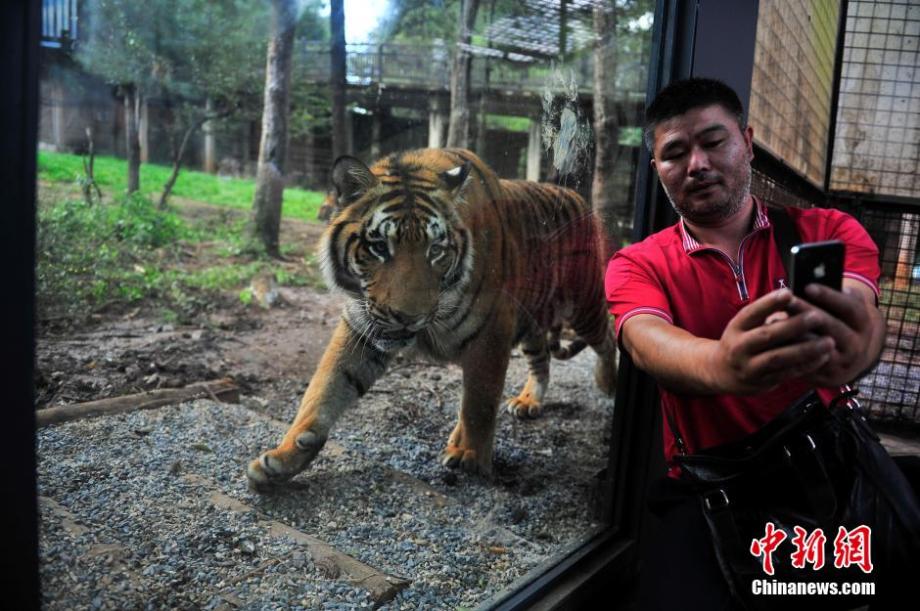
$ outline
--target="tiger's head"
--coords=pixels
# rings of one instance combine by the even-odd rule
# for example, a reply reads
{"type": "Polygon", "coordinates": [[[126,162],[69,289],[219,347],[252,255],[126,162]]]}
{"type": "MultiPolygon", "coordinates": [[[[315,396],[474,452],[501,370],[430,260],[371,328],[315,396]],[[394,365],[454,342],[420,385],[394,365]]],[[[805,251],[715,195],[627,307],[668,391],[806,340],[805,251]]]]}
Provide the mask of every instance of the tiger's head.
{"type": "Polygon", "coordinates": [[[354,298],[346,305],[346,318],[353,329],[385,352],[411,345],[418,334],[435,325],[455,310],[471,273],[473,262],[473,241],[458,212],[471,168],[469,161],[446,169],[433,168],[418,158],[403,155],[384,158],[371,169],[353,157],[341,157],[334,164],[332,174],[336,200],[331,222],[320,243],[321,266],[328,286],[338,288],[354,298]]]}

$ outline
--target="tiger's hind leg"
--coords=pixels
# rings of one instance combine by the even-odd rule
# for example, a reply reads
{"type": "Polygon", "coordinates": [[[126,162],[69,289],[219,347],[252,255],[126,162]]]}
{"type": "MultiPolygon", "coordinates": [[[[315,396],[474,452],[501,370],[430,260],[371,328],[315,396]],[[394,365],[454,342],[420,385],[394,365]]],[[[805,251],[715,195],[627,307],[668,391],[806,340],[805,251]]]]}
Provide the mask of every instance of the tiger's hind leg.
{"type": "Polygon", "coordinates": [[[594,371],[595,381],[598,387],[604,394],[611,396],[615,394],[617,377],[617,349],[604,300],[599,296],[589,301],[590,305],[576,310],[571,322],[571,326],[578,336],[584,339],[597,355],[594,371]]]}
{"type": "Polygon", "coordinates": [[[547,342],[546,334],[541,330],[527,334],[521,344],[521,349],[528,361],[529,375],[524,387],[518,396],[511,399],[507,402],[506,408],[509,413],[519,418],[536,418],[542,413],[542,402],[549,382],[550,362],[550,348],[547,342]]]}

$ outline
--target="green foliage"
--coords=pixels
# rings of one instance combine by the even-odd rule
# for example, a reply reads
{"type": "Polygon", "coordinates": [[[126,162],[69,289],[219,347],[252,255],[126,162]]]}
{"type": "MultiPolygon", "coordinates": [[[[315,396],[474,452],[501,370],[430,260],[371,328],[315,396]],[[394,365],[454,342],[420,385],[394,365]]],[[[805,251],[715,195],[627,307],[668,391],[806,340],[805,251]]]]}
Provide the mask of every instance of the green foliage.
{"type": "Polygon", "coordinates": [[[331,130],[331,108],[330,103],[331,95],[328,85],[309,82],[303,79],[296,79],[291,83],[290,98],[290,111],[288,129],[291,137],[299,137],[310,133],[322,137],[327,136],[331,130]]]}
{"type": "Polygon", "coordinates": [[[642,127],[622,127],[619,132],[618,145],[625,146],[638,147],[643,145],[642,127]]]}
{"type": "Polygon", "coordinates": [[[172,244],[184,236],[184,225],[174,213],[157,211],[152,203],[140,196],[135,195],[113,204],[89,206],[82,200],[66,200],[49,207],[39,208],[37,228],[37,290],[39,301],[64,302],[77,309],[89,304],[120,298],[130,300],[138,299],[159,286],[161,280],[153,268],[146,268],[138,263],[152,250],[172,244]]]}
{"type": "Polygon", "coordinates": [[[324,13],[324,8],[327,3],[326,0],[301,0],[301,12],[296,25],[295,34],[300,41],[315,41],[324,42],[329,40],[331,36],[330,29],[330,21],[327,13],[324,13]]]}
{"type": "Polygon", "coordinates": [[[209,96],[217,99],[231,97],[243,90],[261,87],[260,71],[263,67],[268,25],[268,3],[239,0],[155,0],[148,2],[129,0],[90,0],[83,12],[81,39],[76,55],[77,61],[89,71],[116,85],[133,84],[143,95],[154,94],[184,100],[194,100],[209,96]]]}
{"type": "MultiPolygon", "coordinates": [[[[223,222],[220,217],[199,226],[190,226],[173,210],[160,210],[146,197],[136,194],[110,203],[91,205],[80,199],[69,199],[40,206],[38,215],[36,280],[39,310],[44,313],[63,313],[69,317],[85,315],[101,305],[113,302],[128,304],[151,299],[163,309],[164,315],[183,322],[190,320],[210,303],[218,293],[230,290],[237,291],[257,274],[274,268],[278,264],[267,259],[220,260],[220,249],[215,247],[219,261],[201,265],[195,258],[189,262],[187,253],[206,245],[223,244],[228,256],[246,240],[242,236],[245,217],[237,214],[233,221],[223,222]]],[[[281,285],[319,286],[318,272],[310,269],[291,271],[282,268],[274,273],[281,285]]],[[[246,303],[245,289],[239,298],[246,303]]]]}
{"type": "Polygon", "coordinates": [[[461,0],[393,0],[390,4],[390,13],[375,33],[375,39],[399,42],[432,42],[436,40],[455,41],[461,0]]]}
{"type": "MultiPolygon", "coordinates": [[[[209,118],[216,130],[233,126],[234,116],[252,118],[260,112],[268,25],[268,3],[243,0],[154,0],[143,2],[132,0],[87,0],[81,14],[81,42],[76,48],[75,59],[88,72],[96,75],[142,101],[154,96],[171,110],[163,126],[169,135],[173,157],[181,164],[180,145],[186,134],[194,132],[209,118]]],[[[155,184],[163,186],[165,179],[155,184]]]]}

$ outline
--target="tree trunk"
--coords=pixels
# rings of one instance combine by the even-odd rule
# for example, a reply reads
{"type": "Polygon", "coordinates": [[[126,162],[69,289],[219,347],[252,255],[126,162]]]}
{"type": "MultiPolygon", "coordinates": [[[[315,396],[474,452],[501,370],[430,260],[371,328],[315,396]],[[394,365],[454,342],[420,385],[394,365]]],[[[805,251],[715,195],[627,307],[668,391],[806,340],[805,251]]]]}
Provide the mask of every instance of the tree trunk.
{"type": "Polygon", "coordinates": [[[374,110],[372,117],[370,156],[371,160],[376,160],[381,157],[382,147],[381,139],[383,118],[382,115],[382,107],[378,106],[374,110]]]}
{"type": "Polygon", "coordinates": [[[82,180],[82,188],[85,202],[91,207],[94,203],[94,193],[97,201],[101,202],[102,198],[101,190],[95,180],[94,173],[95,147],[92,127],[85,127],[85,132],[87,139],[87,155],[83,157],[84,177],[82,180]]]}
{"type": "Polygon", "coordinates": [[[140,97],[134,84],[124,86],[124,107],[127,159],[128,163],[127,188],[128,194],[137,192],[140,188],[139,170],[140,166],[140,147],[139,134],[140,112],[140,97]]]}
{"type": "MultiPolygon", "coordinates": [[[[210,174],[216,173],[217,166],[216,151],[216,146],[214,130],[214,125],[212,120],[208,120],[204,125],[204,171],[210,174]]],[[[206,101],[206,111],[209,115],[213,113],[213,100],[209,97],[206,101]]]]}
{"type": "Polygon", "coordinates": [[[177,180],[186,149],[191,136],[197,129],[214,116],[206,116],[194,122],[186,129],[179,147],[177,149],[173,146],[173,162],[171,174],[164,186],[158,205],[161,210],[166,208],[167,202],[173,188],[177,180]]]}
{"type": "Polygon", "coordinates": [[[465,148],[469,146],[469,105],[468,105],[471,56],[468,49],[471,39],[471,34],[479,4],[479,0],[462,0],[458,38],[458,42],[452,67],[451,76],[451,105],[447,141],[447,147],[456,147],[465,148]]]}
{"type": "Polygon", "coordinates": [[[622,246],[621,221],[618,217],[615,198],[611,182],[617,157],[619,129],[615,115],[612,111],[612,95],[617,61],[615,45],[617,18],[613,3],[598,3],[594,8],[593,18],[594,32],[594,97],[593,101],[595,148],[595,158],[591,194],[593,207],[603,227],[606,239],[605,251],[608,256],[622,246]]]}
{"type": "Polygon", "coordinates": [[[262,128],[251,229],[251,235],[260,242],[266,253],[280,259],[279,236],[284,185],[283,181],[287,136],[288,106],[296,9],[296,0],[272,0],[272,19],[270,39],[268,47],[262,128]]]}
{"type": "Polygon", "coordinates": [[[346,57],[344,11],[344,0],[331,0],[330,24],[331,30],[331,50],[330,54],[331,70],[332,104],[332,146],[333,160],[345,154],[349,154],[346,115],[346,57]]]}
{"type": "MultiPolygon", "coordinates": [[[[478,151],[480,155],[485,154],[485,148],[487,129],[487,94],[490,84],[491,62],[489,57],[483,58],[484,66],[484,77],[479,99],[479,106],[476,116],[476,124],[474,132],[473,144],[474,150],[478,151]]],[[[494,21],[494,17],[496,0],[491,0],[489,11],[488,21],[489,27],[494,21]]],[[[492,48],[493,42],[490,36],[486,43],[487,48],[492,48]]]]}
{"type": "MultiPolygon", "coordinates": [[[[565,63],[568,44],[567,45],[568,22],[568,8],[569,0],[560,0],[558,42],[558,58],[561,63],[565,63]]],[[[602,2],[598,2],[594,8],[595,17],[598,11],[613,11],[613,3],[602,2]]],[[[594,32],[599,32],[596,28],[594,32]]]]}
{"type": "Polygon", "coordinates": [[[218,112],[214,111],[213,103],[209,100],[206,104],[206,114],[192,122],[185,130],[180,144],[177,149],[173,138],[172,143],[173,164],[171,173],[163,189],[159,203],[159,209],[165,209],[172,190],[178,177],[187,147],[192,135],[203,126],[207,129],[215,121],[226,117],[232,112],[233,108],[227,108],[218,112]]]}
{"type": "Polygon", "coordinates": [[[139,102],[137,119],[138,131],[138,139],[140,150],[140,159],[141,163],[149,163],[149,105],[146,98],[141,98],[139,102]]]}

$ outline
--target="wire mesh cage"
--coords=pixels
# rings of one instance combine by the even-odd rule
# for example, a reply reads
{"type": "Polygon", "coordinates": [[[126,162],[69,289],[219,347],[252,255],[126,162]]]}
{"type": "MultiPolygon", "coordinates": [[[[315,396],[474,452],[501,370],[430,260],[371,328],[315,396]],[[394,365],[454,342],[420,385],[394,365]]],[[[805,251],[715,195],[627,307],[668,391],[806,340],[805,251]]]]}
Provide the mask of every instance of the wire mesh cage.
{"type": "Polygon", "coordinates": [[[879,247],[881,270],[879,304],[887,324],[887,340],[879,363],[858,382],[863,403],[873,421],[920,433],[920,205],[920,3],[915,0],[852,0],[848,2],[777,0],[761,3],[751,100],[750,118],[759,147],[776,158],[776,163],[755,162],[751,191],[771,205],[804,207],[829,206],[849,212],[861,222],[879,247]],[[840,61],[835,115],[827,78],[835,53],[840,61]],[[832,148],[827,151],[828,133],[833,135],[832,148]],[[827,44],[830,36],[837,44],[827,44]]]}
{"type": "Polygon", "coordinates": [[[814,202],[790,190],[774,176],[756,167],[752,170],[751,183],[751,193],[770,206],[777,207],[788,207],[809,208],[820,202],[814,202]]]}
{"type": "Polygon", "coordinates": [[[874,421],[920,429],[920,255],[918,235],[920,235],[920,208],[861,201],[839,202],[839,207],[853,214],[866,228],[879,248],[881,269],[879,305],[887,323],[887,334],[885,346],[879,364],[858,382],[863,405],[868,408],[870,416],[874,421]]]}
{"type": "Polygon", "coordinates": [[[891,196],[920,198],[920,64],[920,3],[915,0],[851,0],[848,4],[830,185],[830,190],[883,194],[891,196]]]}

